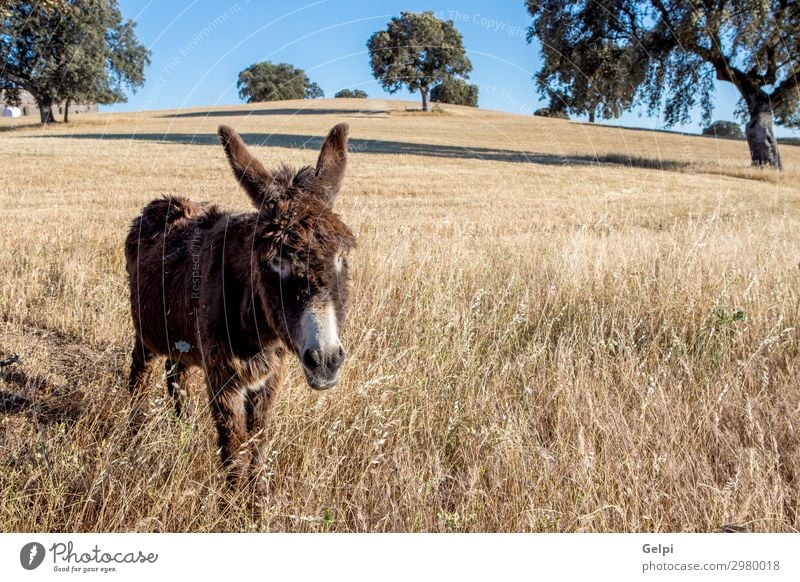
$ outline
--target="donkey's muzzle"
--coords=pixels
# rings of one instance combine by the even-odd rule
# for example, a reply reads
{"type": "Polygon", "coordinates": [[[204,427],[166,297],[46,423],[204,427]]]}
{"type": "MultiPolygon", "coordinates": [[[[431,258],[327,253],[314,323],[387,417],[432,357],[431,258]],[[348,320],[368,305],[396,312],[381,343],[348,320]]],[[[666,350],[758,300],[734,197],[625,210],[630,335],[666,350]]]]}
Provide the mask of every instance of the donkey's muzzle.
{"type": "Polygon", "coordinates": [[[338,384],[340,368],[345,359],[345,352],[340,343],[337,347],[332,350],[328,351],[317,349],[309,349],[304,351],[301,357],[307,381],[310,387],[314,389],[321,390],[331,388],[338,384]]]}

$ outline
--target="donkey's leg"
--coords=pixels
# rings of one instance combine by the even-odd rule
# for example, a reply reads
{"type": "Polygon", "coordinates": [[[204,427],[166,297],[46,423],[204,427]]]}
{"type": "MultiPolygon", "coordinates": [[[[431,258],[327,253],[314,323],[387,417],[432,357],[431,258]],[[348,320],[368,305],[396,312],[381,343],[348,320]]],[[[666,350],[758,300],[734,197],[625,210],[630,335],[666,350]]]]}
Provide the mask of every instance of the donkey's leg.
{"type": "Polygon", "coordinates": [[[228,483],[235,488],[243,487],[248,475],[251,458],[251,452],[247,445],[248,435],[245,402],[235,378],[231,379],[231,375],[207,370],[206,372],[210,406],[218,433],[218,445],[223,466],[227,471],[228,483]]]}
{"type": "Polygon", "coordinates": [[[142,409],[142,396],[141,392],[143,376],[147,370],[148,365],[154,356],[151,351],[147,348],[137,335],[132,351],[130,373],[128,383],[128,387],[130,392],[132,403],[129,421],[131,430],[135,433],[144,421],[144,415],[142,409]]]}
{"type": "Polygon", "coordinates": [[[178,361],[167,358],[165,364],[167,389],[174,402],[176,417],[183,418],[184,411],[186,410],[187,398],[185,387],[186,366],[178,361]]]}
{"type": "Polygon", "coordinates": [[[131,365],[128,383],[128,387],[132,397],[137,397],[141,387],[142,378],[147,369],[148,364],[152,360],[153,356],[152,352],[147,348],[141,340],[137,337],[134,343],[131,356],[131,365]]]}
{"type": "Polygon", "coordinates": [[[267,433],[266,428],[269,411],[274,401],[275,397],[283,382],[284,365],[282,360],[278,360],[274,368],[258,387],[249,391],[247,395],[246,409],[248,416],[247,421],[253,455],[252,466],[254,471],[258,471],[265,460],[265,449],[267,441],[267,433]]]}

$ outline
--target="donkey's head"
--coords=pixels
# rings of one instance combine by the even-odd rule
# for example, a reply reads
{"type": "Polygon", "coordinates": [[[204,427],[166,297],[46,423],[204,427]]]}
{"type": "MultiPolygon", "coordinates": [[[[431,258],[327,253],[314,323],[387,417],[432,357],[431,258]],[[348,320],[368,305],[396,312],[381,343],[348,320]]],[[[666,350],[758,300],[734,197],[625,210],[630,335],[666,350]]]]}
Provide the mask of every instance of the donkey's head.
{"type": "Polygon", "coordinates": [[[316,168],[308,166],[296,171],[283,167],[276,171],[269,171],[251,154],[238,134],[230,127],[220,126],[219,134],[234,174],[259,211],[258,222],[254,235],[251,266],[252,280],[268,318],[280,337],[297,355],[302,363],[308,384],[315,389],[326,389],[336,385],[345,355],[338,333],[344,322],[348,293],[348,253],[355,245],[355,237],[331,207],[340,188],[346,167],[348,126],[340,123],[331,130],[321,149],[316,168]]]}

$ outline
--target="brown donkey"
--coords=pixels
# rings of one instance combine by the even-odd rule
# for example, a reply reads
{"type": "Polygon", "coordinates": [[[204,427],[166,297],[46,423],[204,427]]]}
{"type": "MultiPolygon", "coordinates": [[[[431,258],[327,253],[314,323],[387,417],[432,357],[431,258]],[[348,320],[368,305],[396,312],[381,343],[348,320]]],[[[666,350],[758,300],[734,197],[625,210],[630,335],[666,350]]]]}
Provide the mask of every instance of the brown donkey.
{"type": "Polygon", "coordinates": [[[308,166],[294,172],[285,166],[274,172],[268,171],[248,150],[240,136],[228,126],[219,127],[219,135],[234,174],[258,211],[240,214],[221,211],[217,206],[168,196],[149,203],[132,223],[125,249],[130,284],[132,316],[136,332],[129,383],[135,401],[147,363],[157,355],[166,356],[167,385],[179,416],[185,408],[184,376],[188,366],[201,366],[205,372],[210,407],[216,424],[221,457],[232,486],[242,485],[261,461],[267,413],[283,379],[286,354],[291,351],[300,358],[308,385],[317,390],[336,386],[345,354],[337,334],[344,320],[348,294],[348,253],[355,245],[355,236],[331,208],[345,173],[348,125],[340,123],[331,130],[321,149],[316,168],[308,166]]]}

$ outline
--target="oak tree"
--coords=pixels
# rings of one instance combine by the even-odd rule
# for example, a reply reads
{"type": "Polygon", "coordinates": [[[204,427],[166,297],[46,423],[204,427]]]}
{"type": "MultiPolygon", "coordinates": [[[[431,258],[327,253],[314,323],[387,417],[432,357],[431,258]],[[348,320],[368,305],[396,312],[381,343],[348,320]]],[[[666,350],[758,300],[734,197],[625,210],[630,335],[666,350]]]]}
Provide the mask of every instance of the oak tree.
{"type": "Polygon", "coordinates": [[[476,107],[478,106],[478,94],[479,90],[477,85],[468,83],[461,79],[455,78],[447,78],[432,88],[431,93],[431,100],[435,102],[476,107]]]}
{"type": "Polygon", "coordinates": [[[533,19],[527,38],[540,40],[544,65],[535,78],[540,91],[553,90],[567,94],[571,112],[579,114],[597,111],[605,118],[617,117],[641,100],[647,104],[651,113],[662,108],[667,125],[688,122],[693,108],[700,106],[705,121],[710,122],[713,109],[714,79],[732,83],[740,93],[742,110],[749,116],[746,132],[752,163],[757,166],[782,167],[772,123],[794,126],[800,124],[800,3],[788,0],[580,0],[573,2],[550,0],[526,0],[526,6],[533,19]]]}
{"type": "Polygon", "coordinates": [[[144,84],[144,70],[150,61],[150,52],[136,39],[133,21],[124,19],[115,0],[49,0],[44,2],[10,1],[0,13],[0,86],[7,101],[19,102],[21,90],[29,92],[37,102],[42,123],[54,122],[52,108],[55,103],[66,102],[66,112],[73,101],[109,104],[126,101],[125,89],[134,90],[144,84]]]}
{"type": "Polygon", "coordinates": [[[420,91],[423,111],[430,111],[429,99],[431,88],[446,79],[460,77],[466,78],[472,67],[464,49],[462,37],[451,21],[444,21],[435,17],[431,11],[421,13],[401,12],[400,16],[391,19],[386,30],[375,32],[367,42],[373,74],[387,92],[393,93],[405,86],[412,92],[420,91]]]}
{"type": "Polygon", "coordinates": [[[273,63],[265,61],[251,65],[239,73],[237,84],[240,98],[247,103],[296,99],[309,99],[325,97],[322,89],[315,83],[310,80],[303,70],[286,63],[273,63]]]}

